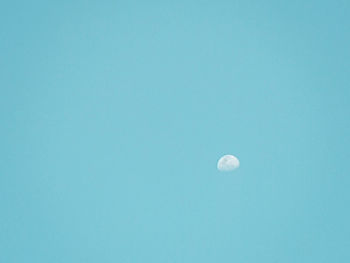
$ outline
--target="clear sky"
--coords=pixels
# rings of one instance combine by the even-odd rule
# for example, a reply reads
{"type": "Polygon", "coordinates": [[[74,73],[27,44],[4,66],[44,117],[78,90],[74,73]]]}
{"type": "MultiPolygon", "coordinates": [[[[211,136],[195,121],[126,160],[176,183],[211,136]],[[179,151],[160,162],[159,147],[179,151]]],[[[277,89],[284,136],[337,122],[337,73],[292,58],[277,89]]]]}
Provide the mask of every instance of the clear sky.
{"type": "Polygon", "coordinates": [[[349,166],[350,148],[350,2],[346,0],[246,1],[73,1],[14,0],[1,2],[0,20],[0,263],[74,263],[78,262],[163,263],[233,263],[310,263],[350,263],[350,170],[349,166]],[[240,159],[241,167],[232,173],[219,173],[216,168],[217,161],[223,154],[234,154],[240,159]]]}

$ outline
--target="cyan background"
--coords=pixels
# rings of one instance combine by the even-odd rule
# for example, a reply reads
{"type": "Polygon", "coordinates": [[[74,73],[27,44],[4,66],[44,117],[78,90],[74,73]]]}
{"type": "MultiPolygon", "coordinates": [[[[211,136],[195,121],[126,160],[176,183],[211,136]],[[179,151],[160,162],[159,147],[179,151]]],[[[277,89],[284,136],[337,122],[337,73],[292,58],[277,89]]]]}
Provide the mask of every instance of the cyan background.
{"type": "Polygon", "coordinates": [[[350,263],[349,161],[350,151],[350,82],[350,2],[343,0],[264,1],[250,0],[224,1],[16,1],[1,1],[0,19],[0,262],[9,263],[132,262],[174,262],[311,263],[350,263]],[[230,174],[219,173],[216,169],[217,158],[228,153],[238,156],[242,167],[230,174]]]}

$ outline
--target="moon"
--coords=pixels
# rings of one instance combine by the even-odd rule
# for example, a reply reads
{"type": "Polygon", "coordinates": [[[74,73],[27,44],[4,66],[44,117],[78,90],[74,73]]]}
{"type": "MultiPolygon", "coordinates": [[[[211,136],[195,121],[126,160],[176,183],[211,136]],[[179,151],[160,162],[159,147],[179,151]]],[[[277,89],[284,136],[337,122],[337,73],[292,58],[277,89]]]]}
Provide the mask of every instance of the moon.
{"type": "Polygon", "coordinates": [[[226,172],[235,170],[236,169],[240,166],[240,162],[239,162],[238,158],[232,155],[223,155],[219,160],[217,164],[217,169],[222,172],[226,172]]]}

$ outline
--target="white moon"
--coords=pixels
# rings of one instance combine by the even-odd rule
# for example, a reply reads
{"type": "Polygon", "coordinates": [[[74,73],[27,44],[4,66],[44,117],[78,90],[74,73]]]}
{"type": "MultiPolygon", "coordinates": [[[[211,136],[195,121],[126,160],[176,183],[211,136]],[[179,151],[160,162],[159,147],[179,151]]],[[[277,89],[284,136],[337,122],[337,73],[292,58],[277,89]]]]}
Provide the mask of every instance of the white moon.
{"type": "Polygon", "coordinates": [[[240,164],[238,158],[232,155],[223,155],[219,160],[217,164],[217,169],[220,171],[226,172],[227,171],[232,171],[238,168],[240,164]]]}

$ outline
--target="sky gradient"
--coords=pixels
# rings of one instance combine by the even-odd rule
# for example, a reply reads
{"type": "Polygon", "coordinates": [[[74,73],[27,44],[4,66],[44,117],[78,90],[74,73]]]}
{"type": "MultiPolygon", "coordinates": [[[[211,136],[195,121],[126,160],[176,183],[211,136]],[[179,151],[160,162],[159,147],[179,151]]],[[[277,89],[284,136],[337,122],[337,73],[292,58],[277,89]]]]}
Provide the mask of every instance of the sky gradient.
{"type": "Polygon", "coordinates": [[[0,262],[67,263],[85,262],[156,263],[233,263],[310,263],[350,263],[350,177],[349,159],[350,153],[350,33],[350,1],[273,1],[26,1],[3,1],[0,10],[0,209],[0,262]],[[216,168],[217,161],[223,154],[233,154],[240,159],[240,168],[231,173],[219,173],[216,168]]]}

